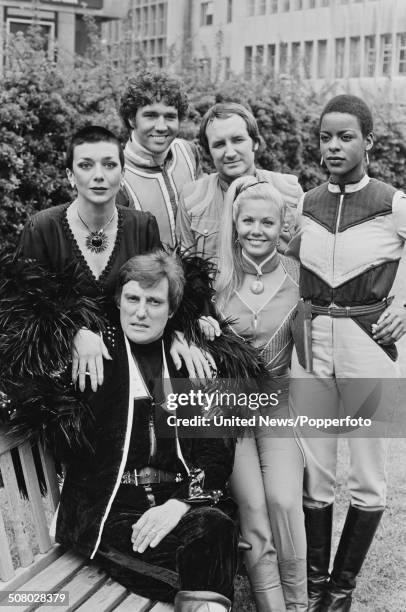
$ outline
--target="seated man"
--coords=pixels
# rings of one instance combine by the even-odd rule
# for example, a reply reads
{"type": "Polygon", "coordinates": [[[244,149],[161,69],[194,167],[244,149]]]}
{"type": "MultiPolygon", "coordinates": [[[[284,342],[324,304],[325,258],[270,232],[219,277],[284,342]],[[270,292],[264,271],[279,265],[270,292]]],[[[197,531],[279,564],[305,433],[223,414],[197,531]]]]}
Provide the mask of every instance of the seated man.
{"type": "MultiPolygon", "coordinates": [[[[219,438],[187,438],[168,424],[165,396],[181,382],[169,353],[170,335],[167,324],[179,305],[183,294],[184,278],[182,266],[177,258],[162,251],[152,253],[131,258],[119,271],[117,297],[121,327],[118,331],[110,330],[107,339],[113,360],[105,363],[105,381],[96,393],[90,393],[88,399],[94,415],[83,428],[90,446],[75,453],[66,473],[56,527],[56,540],[92,558],[96,557],[115,579],[140,595],[163,601],[175,601],[175,611],[209,610],[230,610],[237,556],[237,536],[234,521],[220,508],[234,510],[231,500],[221,500],[221,492],[232,470],[235,443],[219,438]]],[[[199,407],[186,406],[178,409],[177,416],[198,414],[199,407]]]]}

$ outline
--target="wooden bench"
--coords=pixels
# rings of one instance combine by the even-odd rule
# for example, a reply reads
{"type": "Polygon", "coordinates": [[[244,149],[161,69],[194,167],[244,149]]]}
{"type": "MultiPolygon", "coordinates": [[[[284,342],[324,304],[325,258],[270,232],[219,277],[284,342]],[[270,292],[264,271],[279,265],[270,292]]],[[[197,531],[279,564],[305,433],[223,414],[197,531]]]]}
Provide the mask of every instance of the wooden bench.
{"type": "Polygon", "coordinates": [[[134,594],[110,578],[91,561],[56,544],[49,535],[49,526],[59,500],[60,493],[57,476],[52,458],[39,447],[39,451],[48,491],[47,497],[42,497],[30,444],[9,438],[3,426],[0,430],[0,470],[4,486],[0,491],[0,608],[16,612],[26,612],[37,609],[46,612],[64,612],[76,610],[80,612],[169,612],[173,610],[172,605],[152,601],[134,594]],[[20,493],[11,450],[19,454],[29,500],[24,500],[20,493]],[[38,596],[42,593],[55,594],[58,600],[55,605],[36,603],[30,600],[36,598],[26,592],[38,596]],[[12,607],[6,605],[11,593],[15,602],[12,607]],[[66,603],[60,603],[64,596],[66,603]]]}

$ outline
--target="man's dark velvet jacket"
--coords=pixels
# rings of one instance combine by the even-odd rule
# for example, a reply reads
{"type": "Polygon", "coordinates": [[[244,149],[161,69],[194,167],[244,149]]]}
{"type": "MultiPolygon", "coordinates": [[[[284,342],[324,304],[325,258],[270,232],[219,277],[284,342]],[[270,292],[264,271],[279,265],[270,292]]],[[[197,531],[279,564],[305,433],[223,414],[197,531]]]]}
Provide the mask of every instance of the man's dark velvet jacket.
{"type": "MultiPolygon", "coordinates": [[[[124,452],[129,405],[129,365],[123,332],[115,332],[114,347],[110,352],[113,361],[104,361],[105,372],[104,383],[96,393],[90,395],[89,402],[94,414],[94,422],[86,423],[86,434],[94,450],[83,448],[77,452],[68,467],[62,492],[56,527],[56,541],[65,545],[71,547],[88,556],[95,554],[102,526],[113,501],[113,493],[117,487],[125,466],[124,452]]],[[[183,456],[187,465],[203,469],[205,473],[204,489],[223,489],[232,471],[234,455],[234,444],[220,437],[212,438],[186,438],[179,435],[179,441],[183,456]]],[[[186,378],[185,373],[176,371],[169,353],[169,342],[165,342],[165,353],[173,390],[177,391],[176,378],[186,378]]],[[[199,413],[199,407],[186,406],[178,409],[177,416],[192,416],[199,413]]],[[[185,479],[172,497],[183,499],[188,498],[188,483],[185,479]]],[[[149,400],[135,400],[134,412],[141,402],[149,400]]],[[[174,472],[179,470],[174,466],[174,472]]]]}

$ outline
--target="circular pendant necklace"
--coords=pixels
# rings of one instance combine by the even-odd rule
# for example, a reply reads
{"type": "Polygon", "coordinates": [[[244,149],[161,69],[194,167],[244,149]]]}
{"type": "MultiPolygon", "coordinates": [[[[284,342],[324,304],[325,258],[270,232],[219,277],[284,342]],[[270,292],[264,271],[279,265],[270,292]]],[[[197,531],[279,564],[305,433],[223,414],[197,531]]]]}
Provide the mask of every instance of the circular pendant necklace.
{"type": "Polygon", "coordinates": [[[264,289],[264,285],[260,277],[262,274],[257,273],[256,280],[255,280],[251,283],[250,288],[251,292],[257,295],[263,293],[264,289]]]}
{"type": "Polygon", "coordinates": [[[89,232],[86,238],[85,242],[87,249],[96,254],[103,252],[107,249],[109,241],[108,237],[105,233],[105,229],[110,225],[114,218],[116,213],[116,208],[113,213],[113,214],[109,220],[104,227],[99,230],[92,231],[85,221],[83,219],[80,214],[78,209],[76,210],[79,219],[89,232]]]}

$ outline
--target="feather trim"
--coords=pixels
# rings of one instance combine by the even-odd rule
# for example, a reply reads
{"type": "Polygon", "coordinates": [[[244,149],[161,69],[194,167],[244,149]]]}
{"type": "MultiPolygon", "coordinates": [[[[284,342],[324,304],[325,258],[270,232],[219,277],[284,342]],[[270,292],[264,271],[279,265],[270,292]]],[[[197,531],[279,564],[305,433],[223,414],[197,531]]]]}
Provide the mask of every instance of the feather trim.
{"type": "Polygon", "coordinates": [[[53,453],[57,460],[64,462],[74,457],[78,450],[82,449],[93,450],[86,433],[94,422],[94,414],[83,393],[76,392],[66,373],[62,378],[38,377],[21,379],[18,383],[9,384],[7,389],[9,398],[8,407],[8,431],[10,435],[18,437],[25,441],[39,441],[53,453]]]}
{"type": "Polygon", "coordinates": [[[45,376],[52,372],[64,371],[71,359],[71,349],[74,336],[80,328],[85,327],[99,330],[103,327],[100,305],[96,300],[85,297],[78,290],[79,273],[77,268],[73,263],[61,272],[51,272],[34,260],[17,258],[9,254],[2,254],[0,258],[0,377],[37,376],[45,376]]]}

